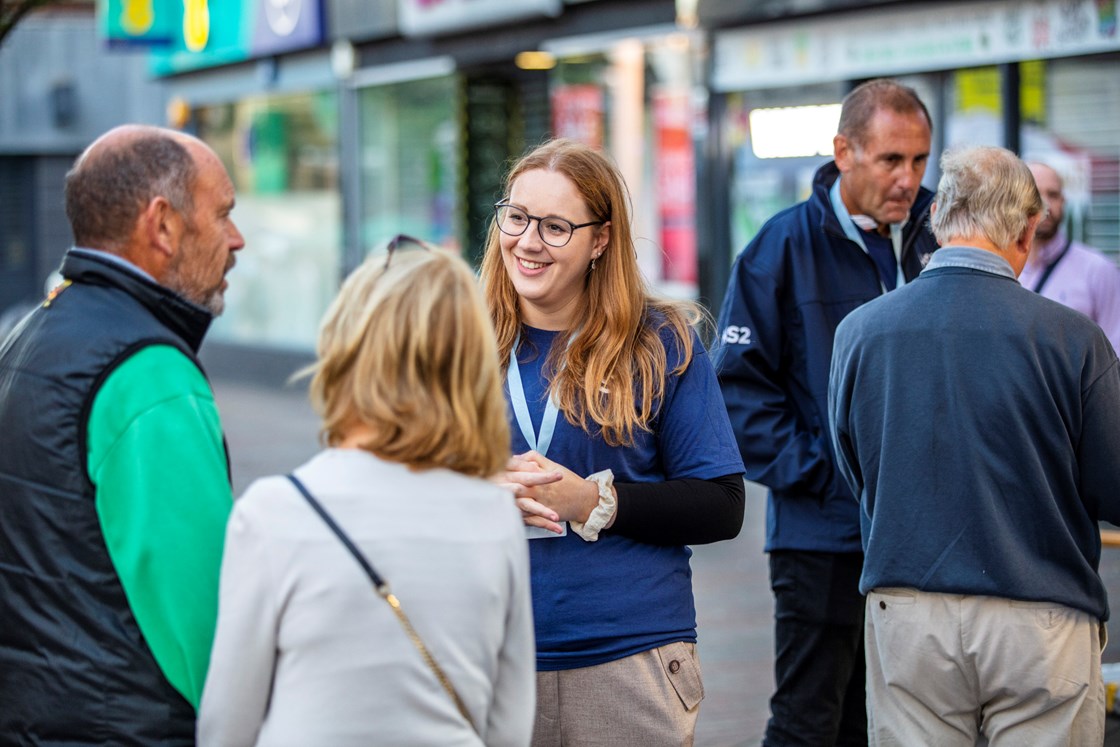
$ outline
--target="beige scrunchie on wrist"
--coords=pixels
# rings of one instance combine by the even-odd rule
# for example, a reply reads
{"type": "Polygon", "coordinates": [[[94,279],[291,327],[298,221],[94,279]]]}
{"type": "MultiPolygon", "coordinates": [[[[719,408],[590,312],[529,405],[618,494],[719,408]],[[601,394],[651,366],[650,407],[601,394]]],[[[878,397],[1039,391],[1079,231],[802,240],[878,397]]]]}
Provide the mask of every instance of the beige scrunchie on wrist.
{"type": "Polygon", "coordinates": [[[600,532],[607,524],[617,511],[617,498],[612,490],[613,480],[613,471],[609,468],[587,476],[585,480],[598,484],[599,502],[589,516],[586,522],[570,521],[570,527],[586,541],[593,542],[597,540],[600,532]]]}

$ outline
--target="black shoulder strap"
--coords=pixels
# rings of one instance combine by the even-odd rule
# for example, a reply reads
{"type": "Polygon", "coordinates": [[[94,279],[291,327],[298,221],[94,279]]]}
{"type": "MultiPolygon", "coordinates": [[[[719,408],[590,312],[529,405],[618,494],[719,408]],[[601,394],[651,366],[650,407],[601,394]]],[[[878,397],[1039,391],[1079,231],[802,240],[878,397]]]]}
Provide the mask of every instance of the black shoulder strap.
{"type": "Polygon", "coordinates": [[[286,474],[287,478],[303,496],[309,504],[333,532],[361,566],[369,577],[375,587],[379,590],[385,586],[385,582],[373,568],[365,556],[356,546],[349,537],[338,525],[333,518],[314,497],[307,489],[301,481],[292,474],[286,474]]]}
{"type": "Polygon", "coordinates": [[[297,489],[362,567],[372,582],[376,591],[390,606],[404,630],[423,659],[450,697],[458,710],[473,731],[479,735],[477,727],[466,706],[448,677],[422,640],[387,584],[377,573],[363,554],[320,503],[294,474],[289,473],[285,476],[297,489]]]}
{"type": "Polygon", "coordinates": [[[1068,252],[1072,243],[1072,238],[1068,237],[1064,246],[1057,256],[1044,270],[1032,290],[1037,293],[1041,293],[1042,289],[1050,277],[1055,268],[1068,252]]]}

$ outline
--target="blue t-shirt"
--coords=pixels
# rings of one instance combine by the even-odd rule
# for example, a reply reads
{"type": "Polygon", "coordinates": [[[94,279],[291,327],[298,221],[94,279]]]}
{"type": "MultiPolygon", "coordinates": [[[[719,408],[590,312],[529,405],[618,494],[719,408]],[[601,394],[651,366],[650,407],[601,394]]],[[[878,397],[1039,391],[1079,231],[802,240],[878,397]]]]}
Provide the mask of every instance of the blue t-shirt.
{"type": "MultiPolygon", "coordinates": [[[[587,542],[569,529],[567,536],[530,540],[531,573],[538,670],[547,671],[593,666],[678,641],[696,642],[696,627],[689,560],[692,551],[686,546],[660,546],[642,543],[604,531],[596,542],[587,542]]],[[[662,406],[652,424],[653,433],[638,431],[632,447],[610,447],[598,434],[590,435],[559,414],[547,457],[584,476],[610,467],[617,482],[647,482],[689,478],[708,479],[744,471],[710,360],[698,338],[694,338],[694,357],[682,375],[668,377],[662,406]]],[[[518,365],[535,433],[539,433],[548,391],[542,368],[557,333],[523,327],[518,365]]],[[[669,371],[680,361],[680,352],[668,328],[661,333],[669,371]]],[[[510,418],[514,454],[529,450],[511,409],[510,418]]]]}

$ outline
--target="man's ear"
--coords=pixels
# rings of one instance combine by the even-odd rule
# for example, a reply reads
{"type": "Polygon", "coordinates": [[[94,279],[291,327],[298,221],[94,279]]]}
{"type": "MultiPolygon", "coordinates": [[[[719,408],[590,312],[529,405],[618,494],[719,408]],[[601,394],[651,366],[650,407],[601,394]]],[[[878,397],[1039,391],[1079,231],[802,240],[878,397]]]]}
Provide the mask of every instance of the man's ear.
{"type": "Polygon", "coordinates": [[[845,136],[841,134],[836,134],[833,139],[834,153],[834,160],[841,173],[847,173],[851,168],[854,155],[854,144],[845,136]]]}
{"type": "Polygon", "coordinates": [[[1038,224],[1042,221],[1043,214],[1039,213],[1029,218],[1028,223],[1020,235],[1011,245],[1000,252],[1011,265],[1016,277],[1020,275],[1024,268],[1028,259],[1038,224]]]}
{"type": "Polygon", "coordinates": [[[1016,243],[1016,248],[1025,255],[1029,255],[1034,240],[1037,228],[1041,221],[1046,210],[1028,218],[1028,223],[1023,232],[1016,243]]]}
{"type": "Polygon", "coordinates": [[[157,196],[150,201],[144,213],[144,218],[148,235],[148,240],[153,249],[168,257],[173,256],[177,250],[183,229],[183,222],[182,218],[165,197],[157,196]]]}
{"type": "Polygon", "coordinates": [[[185,226],[182,216],[171,205],[165,197],[157,196],[150,201],[138,218],[136,232],[135,252],[138,256],[130,257],[131,261],[157,280],[162,280],[165,268],[169,265],[179,250],[185,226]]]}

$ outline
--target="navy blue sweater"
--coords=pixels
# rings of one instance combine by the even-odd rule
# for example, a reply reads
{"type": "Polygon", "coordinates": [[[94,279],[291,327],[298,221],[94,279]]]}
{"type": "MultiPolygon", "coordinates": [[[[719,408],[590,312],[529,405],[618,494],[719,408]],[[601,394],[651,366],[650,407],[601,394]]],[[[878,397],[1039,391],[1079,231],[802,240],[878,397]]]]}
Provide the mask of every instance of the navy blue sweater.
{"type": "Polygon", "coordinates": [[[860,588],[908,587],[926,591],[1056,602],[1108,619],[1107,595],[1097,572],[1101,546],[1097,521],[1120,521],[1120,365],[1103,331],[1085,316],[1019,286],[1005,262],[1005,275],[950,264],[979,249],[943,248],[915,282],[857,309],[838,327],[830,385],[830,414],[839,466],[860,502],[865,562],[860,588]]]}

